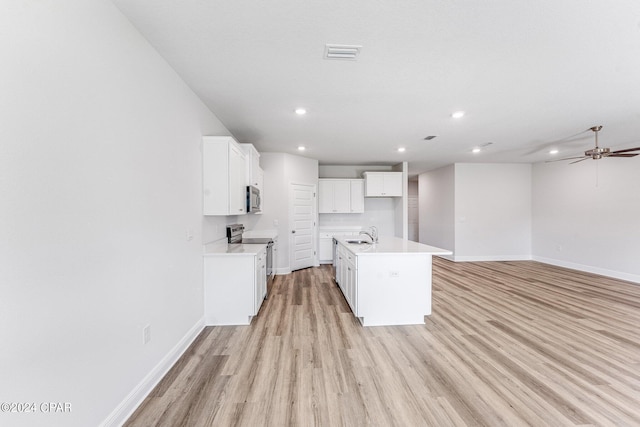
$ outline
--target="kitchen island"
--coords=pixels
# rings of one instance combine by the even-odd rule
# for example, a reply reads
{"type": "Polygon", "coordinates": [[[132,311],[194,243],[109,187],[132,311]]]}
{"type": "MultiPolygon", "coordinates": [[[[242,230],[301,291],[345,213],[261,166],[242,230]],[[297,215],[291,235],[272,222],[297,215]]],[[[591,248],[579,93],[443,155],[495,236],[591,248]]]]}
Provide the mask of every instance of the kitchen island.
{"type": "Polygon", "coordinates": [[[451,251],[399,238],[380,238],[378,243],[353,243],[354,237],[335,237],[338,244],[336,256],[336,280],[354,314],[364,326],[424,324],[424,316],[431,314],[432,255],[451,255],[451,251]]]}

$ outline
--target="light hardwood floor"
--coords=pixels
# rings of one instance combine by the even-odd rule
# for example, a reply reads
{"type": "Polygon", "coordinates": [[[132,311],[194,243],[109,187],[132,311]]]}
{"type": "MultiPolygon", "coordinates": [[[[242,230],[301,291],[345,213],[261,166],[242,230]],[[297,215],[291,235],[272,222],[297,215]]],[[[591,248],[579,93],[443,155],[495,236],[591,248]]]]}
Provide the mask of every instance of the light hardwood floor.
{"type": "Polygon", "coordinates": [[[362,328],[353,316],[325,266],[276,277],[265,305],[250,327],[208,327],[127,422],[126,426],[405,426],[640,426],[640,285],[527,261],[509,262],[454,263],[434,257],[433,312],[424,325],[362,328]]]}

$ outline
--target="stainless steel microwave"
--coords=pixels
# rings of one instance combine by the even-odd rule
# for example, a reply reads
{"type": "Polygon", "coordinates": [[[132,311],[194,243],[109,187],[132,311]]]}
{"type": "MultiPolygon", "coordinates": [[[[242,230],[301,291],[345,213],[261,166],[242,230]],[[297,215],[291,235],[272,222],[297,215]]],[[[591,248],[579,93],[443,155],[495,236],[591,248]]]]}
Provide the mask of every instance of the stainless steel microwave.
{"type": "Polygon", "coordinates": [[[261,203],[260,188],[253,186],[247,186],[247,213],[254,213],[261,212],[261,203]]]}

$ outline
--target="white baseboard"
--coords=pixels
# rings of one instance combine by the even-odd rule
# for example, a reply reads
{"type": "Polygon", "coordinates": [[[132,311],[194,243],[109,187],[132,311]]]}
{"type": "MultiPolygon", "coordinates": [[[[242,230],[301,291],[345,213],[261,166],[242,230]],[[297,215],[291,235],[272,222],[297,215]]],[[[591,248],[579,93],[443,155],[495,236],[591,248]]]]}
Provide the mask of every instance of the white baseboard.
{"type": "Polygon", "coordinates": [[[533,256],[532,259],[539,262],[571,269],[591,273],[636,283],[640,283],[640,275],[631,274],[585,265],[549,258],[533,256]]]}
{"type": "Polygon", "coordinates": [[[289,267],[284,267],[286,268],[276,268],[276,270],[275,274],[278,275],[286,275],[291,273],[291,271],[289,267]]]}
{"type": "Polygon", "coordinates": [[[199,334],[204,329],[204,320],[202,317],[173,348],[145,377],[129,394],[111,413],[100,425],[102,427],[112,427],[121,426],[133,413],[142,402],[193,342],[199,334]]]}
{"type": "Polygon", "coordinates": [[[499,256],[454,256],[453,259],[456,262],[471,262],[494,261],[521,261],[532,260],[531,255],[501,255],[499,256]]]}

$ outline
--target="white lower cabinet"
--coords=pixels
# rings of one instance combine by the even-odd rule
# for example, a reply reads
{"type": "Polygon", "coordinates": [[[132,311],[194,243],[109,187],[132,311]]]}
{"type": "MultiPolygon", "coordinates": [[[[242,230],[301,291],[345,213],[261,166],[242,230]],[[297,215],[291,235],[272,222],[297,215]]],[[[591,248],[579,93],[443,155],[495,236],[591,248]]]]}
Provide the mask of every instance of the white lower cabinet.
{"type": "Polygon", "coordinates": [[[255,287],[256,294],[255,303],[255,310],[256,316],[259,311],[262,304],[266,296],[267,290],[266,262],[267,253],[266,252],[266,248],[258,254],[256,263],[255,274],[256,272],[255,287]]]}
{"type": "Polygon", "coordinates": [[[357,260],[355,255],[349,251],[342,245],[338,245],[336,256],[336,281],[354,315],[358,316],[357,311],[357,260]]]}
{"type": "Polygon", "coordinates": [[[267,289],[266,266],[266,247],[257,253],[237,254],[212,254],[204,257],[204,279],[205,325],[248,325],[253,317],[257,315],[265,297],[267,289]]]}
{"type": "Polygon", "coordinates": [[[357,266],[356,257],[351,252],[347,251],[346,254],[346,270],[347,270],[345,274],[346,278],[346,290],[345,297],[353,313],[358,317],[357,304],[357,266]]]}

